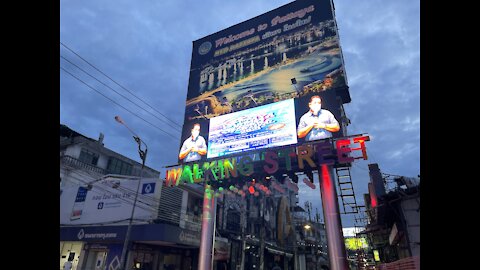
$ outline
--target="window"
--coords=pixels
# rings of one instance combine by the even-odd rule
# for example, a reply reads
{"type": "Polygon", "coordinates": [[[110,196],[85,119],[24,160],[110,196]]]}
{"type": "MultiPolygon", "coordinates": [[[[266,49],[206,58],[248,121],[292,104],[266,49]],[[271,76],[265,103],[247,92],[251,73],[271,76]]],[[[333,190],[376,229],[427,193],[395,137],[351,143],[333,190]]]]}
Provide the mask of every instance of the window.
{"type": "Polygon", "coordinates": [[[107,168],[107,172],[111,174],[130,175],[132,175],[132,170],[133,166],[132,165],[128,163],[113,157],[110,157],[108,163],[107,168]]]}
{"type": "Polygon", "coordinates": [[[99,157],[99,155],[86,149],[82,148],[79,158],[79,160],[85,163],[92,165],[97,165],[99,157]]]}

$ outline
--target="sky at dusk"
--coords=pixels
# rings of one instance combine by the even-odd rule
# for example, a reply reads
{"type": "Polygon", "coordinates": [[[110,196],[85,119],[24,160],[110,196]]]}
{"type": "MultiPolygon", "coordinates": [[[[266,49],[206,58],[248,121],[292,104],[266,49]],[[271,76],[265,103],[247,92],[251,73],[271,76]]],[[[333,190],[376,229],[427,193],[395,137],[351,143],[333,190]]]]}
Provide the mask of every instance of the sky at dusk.
{"type": "MultiPolygon", "coordinates": [[[[60,123],[90,138],[97,139],[103,132],[105,147],[140,162],[136,144],[128,130],[113,119],[117,114],[149,145],[146,165],[161,172],[161,177],[165,176],[165,166],[176,164],[183,121],[192,53],[192,42],[214,33],[292,2],[281,0],[262,1],[254,0],[231,1],[209,0],[198,1],[188,0],[145,0],[127,1],[123,0],[83,1],[61,0],[60,5],[60,68],[60,123]],[[113,90],[129,98],[130,102],[117,94],[113,90]],[[80,68],[94,76],[85,75],[80,68]],[[145,110],[139,109],[134,103],[141,105],[145,110]],[[99,70],[110,77],[113,81],[101,74],[99,70]],[[79,56],[88,61],[93,67],[82,60],[79,56]]],[[[420,1],[370,0],[363,1],[335,0],[335,13],[351,99],[344,107],[351,124],[347,128],[349,134],[369,133],[371,140],[366,143],[369,159],[354,162],[351,172],[358,204],[363,204],[363,194],[367,193],[368,173],[368,164],[377,162],[382,173],[412,177],[420,175],[420,1]]],[[[311,201],[315,209],[321,210],[319,189],[311,190],[302,183],[301,190],[301,207],[306,199],[311,201]]],[[[342,215],[343,227],[353,226],[353,215],[342,215]]]]}

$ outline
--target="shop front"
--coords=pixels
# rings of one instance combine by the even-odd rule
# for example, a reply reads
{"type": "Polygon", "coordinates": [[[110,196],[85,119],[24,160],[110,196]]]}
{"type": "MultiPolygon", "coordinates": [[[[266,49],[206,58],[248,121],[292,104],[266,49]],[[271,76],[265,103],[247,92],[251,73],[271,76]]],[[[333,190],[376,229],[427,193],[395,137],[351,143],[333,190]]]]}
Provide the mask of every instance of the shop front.
{"type": "MultiPolygon", "coordinates": [[[[126,261],[126,269],[157,270],[167,270],[171,269],[188,270],[196,270],[198,259],[198,250],[200,242],[200,232],[191,231],[167,224],[146,224],[133,226],[126,261]]],[[[62,227],[60,233],[61,247],[60,270],[68,258],[69,252],[73,252],[75,258],[73,270],[116,270],[121,268],[121,256],[127,226],[90,226],[88,227],[62,227]]]]}

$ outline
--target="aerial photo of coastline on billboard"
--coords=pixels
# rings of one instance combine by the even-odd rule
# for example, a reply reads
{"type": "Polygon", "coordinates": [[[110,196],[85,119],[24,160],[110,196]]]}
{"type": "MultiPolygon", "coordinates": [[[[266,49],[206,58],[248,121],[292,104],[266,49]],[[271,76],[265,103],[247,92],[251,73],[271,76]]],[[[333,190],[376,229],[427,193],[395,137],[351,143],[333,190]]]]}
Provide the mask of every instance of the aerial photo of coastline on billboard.
{"type": "MultiPolygon", "coordinates": [[[[340,97],[340,101],[335,100],[327,103],[340,105],[350,101],[341,51],[339,44],[336,25],[330,0],[304,0],[291,3],[193,42],[193,47],[182,137],[183,143],[195,123],[208,121],[220,116],[290,99],[295,99],[297,125],[300,120],[298,114],[300,110],[304,115],[309,106],[311,96],[322,96],[329,93],[340,97]],[[301,103],[306,108],[297,108],[297,102],[301,103]]],[[[204,138],[210,137],[206,133],[209,123],[203,123],[201,129],[204,138]]],[[[222,155],[213,149],[207,153],[208,158],[222,155]]],[[[309,136],[299,137],[300,141],[308,141],[309,136]]],[[[204,159],[204,155],[198,154],[196,160],[204,159]]],[[[339,114],[332,111],[338,121],[339,114]]],[[[179,156],[179,162],[188,162],[183,159],[179,156]]],[[[331,132],[337,132],[332,124],[331,132]]],[[[340,108],[331,108],[336,112],[340,108]]]]}

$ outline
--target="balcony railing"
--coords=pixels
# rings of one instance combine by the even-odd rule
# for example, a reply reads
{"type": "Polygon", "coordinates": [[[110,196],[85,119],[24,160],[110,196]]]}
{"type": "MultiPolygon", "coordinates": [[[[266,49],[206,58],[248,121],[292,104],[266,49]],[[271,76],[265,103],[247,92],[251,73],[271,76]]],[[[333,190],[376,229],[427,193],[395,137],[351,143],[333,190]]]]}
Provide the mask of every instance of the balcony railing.
{"type": "Polygon", "coordinates": [[[60,158],[60,162],[63,164],[79,169],[91,171],[100,174],[104,175],[107,174],[105,169],[103,169],[94,165],[86,163],[68,155],[61,155],[60,158]]]}

